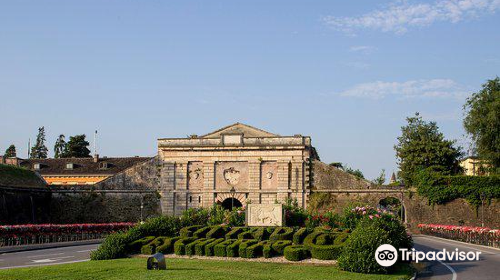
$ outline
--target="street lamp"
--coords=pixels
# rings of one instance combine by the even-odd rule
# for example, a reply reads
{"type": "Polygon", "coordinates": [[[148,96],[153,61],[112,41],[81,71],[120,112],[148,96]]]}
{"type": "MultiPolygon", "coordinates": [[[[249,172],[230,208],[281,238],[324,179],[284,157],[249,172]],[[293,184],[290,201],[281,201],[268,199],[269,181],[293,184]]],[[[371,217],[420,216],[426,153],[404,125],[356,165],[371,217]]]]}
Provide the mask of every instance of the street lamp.
{"type": "Polygon", "coordinates": [[[141,193],[140,200],[140,222],[142,225],[143,221],[143,211],[144,207],[143,196],[141,193]]]}
{"type": "Polygon", "coordinates": [[[482,204],[481,211],[481,215],[482,227],[484,227],[484,202],[486,198],[486,196],[484,192],[481,192],[480,195],[481,202],[482,204]]]}
{"type": "Polygon", "coordinates": [[[231,203],[231,210],[233,210],[234,206],[234,199],[235,193],[236,191],[234,187],[233,186],[230,190],[231,196],[232,196],[231,203]]]}

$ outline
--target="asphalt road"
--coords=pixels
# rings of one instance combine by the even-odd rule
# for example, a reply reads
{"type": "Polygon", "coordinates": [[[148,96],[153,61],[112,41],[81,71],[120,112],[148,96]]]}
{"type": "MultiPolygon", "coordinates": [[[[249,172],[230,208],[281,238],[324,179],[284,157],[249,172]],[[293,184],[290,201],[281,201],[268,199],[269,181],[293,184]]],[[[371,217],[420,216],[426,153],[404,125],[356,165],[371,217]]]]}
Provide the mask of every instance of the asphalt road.
{"type": "Polygon", "coordinates": [[[95,250],[100,244],[91,244],[89,245],[84,245],[64,247],[18,252],[0,254],[0,269],[4,269],[35,266],[52,265],[58,264],[80,262],[89,260],[90,255],[90,251],[95,250]]]}
{"type": "Polygon", "coordinates": [[[479,261],[460,261],[442,262],[436,261],[424,263],[425,267],[418,275],[418,279],[431,280],[463,280],[467,279],[488,280],[495,280],[500,279],[500,249],[496,249],[492,248],[459,242],[423,235],[413,235],[416,250],[425,252],[432,251],[441,251],[444,247],[448,251],[453,251],[457,248],[461,251],[477,251],[481,252],[479,261]]]}

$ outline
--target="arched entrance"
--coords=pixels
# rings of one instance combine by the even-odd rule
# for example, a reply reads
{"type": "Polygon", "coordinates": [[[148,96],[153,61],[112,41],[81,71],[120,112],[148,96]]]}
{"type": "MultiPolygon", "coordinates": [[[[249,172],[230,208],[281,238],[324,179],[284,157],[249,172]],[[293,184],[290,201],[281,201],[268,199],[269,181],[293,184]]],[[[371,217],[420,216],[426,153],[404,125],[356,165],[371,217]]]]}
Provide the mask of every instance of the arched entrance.
{"type": "Polygon", "coordinates": [[[242,204],[238,199],[234,198],[226,198],[226,199],[222,201],[221,205],[224,209],[231,210],[234,208],[237,208],[242,207],[242,204]]]}
{"type": "Polygon", "coordinates": [[[406,221],[405,215],[405,211],[404,207],[399,199],[394,197],[387,197],[385,198],[380,200],[378,204],[379,204],[378,207],[393,213],[395,215],[399,217],[402,221],[406,221]]]}

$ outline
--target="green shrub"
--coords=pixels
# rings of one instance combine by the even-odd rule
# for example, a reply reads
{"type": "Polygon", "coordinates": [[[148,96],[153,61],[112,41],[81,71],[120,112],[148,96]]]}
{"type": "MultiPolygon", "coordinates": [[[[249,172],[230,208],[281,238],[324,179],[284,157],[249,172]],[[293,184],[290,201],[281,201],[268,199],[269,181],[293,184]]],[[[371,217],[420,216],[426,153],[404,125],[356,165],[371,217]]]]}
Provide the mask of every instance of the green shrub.
{"type": "Polygon", "coordinates": [[[358,226],[350,235],[345,244],[343,251],[338,259],[338,266],[342,269],[348,271],[362,273],[387,273],[387,268],[379,265],[376,261],[375,256],[375,252],[378,247],[383,244],[389,244],[390,242],[387,232],[375,226],[358,226]]]}
{"type": "Polygon", "coordinates": [[[310,246],[314,244],[315,244],[317,237],[324,234],[324,232],[320,231],[314,231],[307,235],[303,242],[303,244],[306,248],[310,249],[310,246]]]}
{"type": "Polygon", "coordinates": [[[207,238],[224,238],[225,235],[228,231],[228,227],[220,226],[214,226],[207,232],[206,237],[207,238]]]}
{"type": "Polygon", "coordinates": [[[200,238],[202,239],[197,239],[197,240],[188,244],[186,244],[185,249],[185,254],[189,256],[191,256],[195,254],[195,246],[201,242],[203,242],[207,239],[203,238],[200,238]]]}
{"type": "Polygon", "coordinates": [[[210,243],[216,240],[217,239],[211,238],[209,239],[205,239],[202,241],[196,243],[195,246],[195,255],[204,256],[205,254],[205,246],[210,243]]]}
{"type": "Polygon", "coordinates": [[[301,228],[297,230],[293,236],[293,244],[297,245],[302,244],[307,235],[308,235],[312,232],[309,229],[305,228],[301,228]]]}
{"type": "Polygon", "coordinates": [[[195,232],[201,228],[203,227],[200,225],[194,225],[192,226],[188,226],[181,229],[180,230],[180,237],[183,238],[193,237],[194,232],[195,232]]]}
{"type": "Polygon", "coordinates": [[[256,244],[255,244],[248,246],[247,247],[245,251],[246,256],[244,257],[249,258],[257,258],[263,256],[263,248],[265,245],[269,245],[272,243],[268,240],[264,241],[261,241],[256,244]]]}
{"type": "Polygon", "coordinates": [[[269,242],[270,243],[265,244],[263,247],[263,254],[264,258],[270,258],[274,256],[275,255],[271,246],[273,244],[269,242]]]}
{"type": "Polygon", "coordinates": [[[223,238],[219,238],[217,239],[216,239],[212,242],[207,244],[205,247],[205,256],[214,256],[214,247],[218,244],[222,242],[224,242],[225,239],[223,238]]]}
{"type": "Polygon", "coordinates": [[[220,257],[226,257],[227,255],[227,247],[236,241],[236,239],[228,239],[214,246],[214,255],[220,257]]]}
{"type": "Polygon", "coordinates": [[[131,242],[147,236],[162,236],[173,237],[178,235],[179,231],[183,226],[183,222],[179,218],[171,216],[161,216],[147,219],[144,223],[138,224],[132,228],[128,230],[127,235],[128,233],[131,242]]]}
{"type": "Polygon", "coordinates": [[[248,230],[248,228],[246,227],[235,227],[231,229],[225,236],[226,239],[237,239],[239,234],[243,232],[248,230]]]}
{"type": "Polygon", "coordinates": [[[156,248],[156,252],[158,252],[164,254],[170,254],[174,252],[174,243],[180,239],[180,237],[174,237],[172,238],[168,238],[164,240],[164,243],[156,248]]]}
{"type": "Polygon", "coordinates": [[[405,248],[409,249],[413,247],[413,241],[410,235],[406,231],[406,227],[402,224],[400,220],[393,216],[389,215],[382,215],[380,218],[374,219],[365,218],[360,222],[358,227],[365,227],[374,226],[383,230],[387,232],[390,240],[389,244],[395,247],[396,249],[405,248]]]}
{"type": "Polygon", "coordinates": [[[226,247],[226,255],[229,257],[237,257],[239,256],[238,252],[239,248],[239,246],[243,240],[239,239],[236,240],[236,241],[226,247]]]}
{"type": "Polygon", "coordinates": [[[333,244],[334,238],[335,240],[335,235],[333,234],[320,234],[316,239],[314,243],[318,245],[329,245],[333,244]]]}
{"type": "Polygon", "coordinates": [[[203,227],[197,230],[193,233],[193,237],[200,238],[205,238],[207,233],[208,233],[209,230],[210,232],[211,227],[206,226],[208,227],[203,227]]]}
{"type": "Polygon", "coordinates": [[[336,235],[335,239],[333,244],[336,245],[341,245],[345,243],[349,237],[350,234],[346,232],[344,232],[336,235]]]}
{"type": "Polygon", "coordinates": [[[284,249],[288,246],[292,245],[292,241],[288,240],[281,240],[274,242],[271,246],[273,254],[276,255],[280,256],[284,254],[284,249]]]}
{"type": "Polygon", "coordinates": [[[153,236],[148,236],[137,240],[136,240],[128,244],[128,250],[132,253],[137,253],[141,250],[142,246],[143,246],[149,243],[155,239],[155,237],[153,236]]]}
{"type": "Polygon", "coordinates": [[[238,250],[238,255],[241,257],[245,258],[246,256],[246,249],[247,247],[255,244],[258,243],[258,240],[252,239],[248,240],[243,240],[240,244],[238,250]]]}
{"type": "Polygon", "coordinates": [[[268,240],[271,234],[274,230],[274,228],[263,227],[262,227],[257,228],[253,233],[252,231],[253,239],[256,239],[260,241],[264,240],[268,240]]]}
{"type": "Polygon", "coordinates": [[[314,244],[310,246],[310,250],[312,258],[323,260],[334,260],[338,258],[342,252],[344,245],[318,245],[314,244]]]}
{"type": "Polygon", "coordinates": [[[189,237],[187,238],[182,238],[178,240],[174,243],[174,253],[177,255],[184,255],[186,254],[186,250],[185,249],[186,245],[197,240],[193,237],[189,237]]]}
{"type": "Polygon", "coordinates": [[[293,228],[289,227],[277,227],[271,235],[270,234],[269,240],[273,241],[284,240],[292,240],[293,238],[294,231],[293,228]]]}
{"type": "Polygon", "coordinates": [[[246,240],[251,239],[249,240],[254,239],[254,237],[253,232],[257,230],[257,228],[248,228],[248,230],[244,230],[242,233],[238,234],[238,239],[242,239],[246,240]]]}
{"type": "Polygon", "coordinates": [[[141,254],[150,255],[154,254],[156,250],[156,248],[164,243],[165,239],[169,238],[168,237],[162,236],[163,237],[158,237],[149,243],[141,247],[141,254]]]}
{"type": "Polygon", "coordinates": [[[285,259],[289,260],[290,261],[300,261],[309,257],[309,252],[305,246],[301,245],[293,245],[285,247],[284,252],[285,259]]]}
{"type": "Polygon", "coordinates": [[[126,257],[127,251],[128,237],[126,233],[119,232],[121,233],[115,233],[108,235],[101,245],[99,246],[97,250],[91,252],[90,256],[91,260],[103,260],[121,258],[126,257]]]}

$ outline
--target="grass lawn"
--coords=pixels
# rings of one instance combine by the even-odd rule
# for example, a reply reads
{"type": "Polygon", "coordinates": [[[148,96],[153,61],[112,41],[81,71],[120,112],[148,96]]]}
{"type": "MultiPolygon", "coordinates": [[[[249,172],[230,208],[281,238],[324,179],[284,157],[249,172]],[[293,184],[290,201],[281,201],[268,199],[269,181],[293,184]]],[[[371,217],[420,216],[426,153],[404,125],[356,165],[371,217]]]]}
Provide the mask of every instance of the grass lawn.
{"type": "Polygon", "coordinates": [[[187,279],[191,280],[202,279],[282,279],[290,280],[323,279],[409,279],[412,273],[408,267],[404,266],[400,268],[398,273],[394,275],[373,275],[344,272],[333,266],[302,264],[288,264],[208,260],[182,259],[167,259],[167,270],[161,271],[146,271],[146,259],[131,258],[105,261],[91,261],[78,263],[48,266],[41,267],[0,270],[0,280],[27,279],[31,280],[38,279],[62,279],[66,280],[75,279],[87,279],[91,280],[108,279],[122,280],[127,279],[137,280],[142,279],[160,280],[165,279],[187,279]]]}

